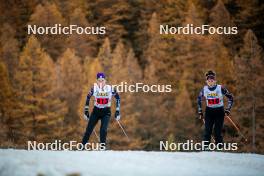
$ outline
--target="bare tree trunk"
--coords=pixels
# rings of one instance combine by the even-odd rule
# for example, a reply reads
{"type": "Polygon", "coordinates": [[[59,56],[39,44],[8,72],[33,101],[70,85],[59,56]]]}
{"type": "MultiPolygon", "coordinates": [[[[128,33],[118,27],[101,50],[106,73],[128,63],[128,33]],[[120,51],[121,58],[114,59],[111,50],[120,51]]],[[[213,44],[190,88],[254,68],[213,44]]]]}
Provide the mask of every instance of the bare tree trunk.
{"type": "Polygon", "coordinates": [[[256,125],[255,110],[255,95],[253,95],[253,100],[252,115],[252,148],[253,152],[256,151],[256,145],[255,147],[256,139],[256,125]]]}

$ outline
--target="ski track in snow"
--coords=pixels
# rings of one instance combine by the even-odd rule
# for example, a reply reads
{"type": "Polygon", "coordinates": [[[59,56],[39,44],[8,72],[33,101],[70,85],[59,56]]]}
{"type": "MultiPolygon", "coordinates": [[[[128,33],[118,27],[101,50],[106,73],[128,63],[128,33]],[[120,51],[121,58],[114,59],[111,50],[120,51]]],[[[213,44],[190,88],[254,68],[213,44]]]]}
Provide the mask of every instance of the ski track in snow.
{"type": "Polygon", "coordinates": [[[264,176],[264,155],[240,153],[208,152],[156,152],[134,151],[34,151],[7,149],[0,149],[0,176],[35,176],[39,174],[42,174],[46,176],[58,176],[70,174],[79,174],[82,176],[124,176],[171,176],[182,175],[187,176],[191,175],[206,176],[242,176],[246,175],[259,176],[264,176]]]}

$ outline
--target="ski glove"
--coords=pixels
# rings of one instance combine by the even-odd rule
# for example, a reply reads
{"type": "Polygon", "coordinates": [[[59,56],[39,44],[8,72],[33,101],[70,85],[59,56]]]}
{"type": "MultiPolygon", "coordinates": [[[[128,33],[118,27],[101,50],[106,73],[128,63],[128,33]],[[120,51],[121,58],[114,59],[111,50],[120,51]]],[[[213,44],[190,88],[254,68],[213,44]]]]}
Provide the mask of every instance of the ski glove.
{"type": "Polygon", "coordinates": [[[203,114],[202,110],[198,110],[199,119],[203,119],[203,114]]]}
{"type": "Polygon", "coordinates": [[[230,115],[230,110],[228,109],[225,110],[225,115],[228,116],[230,115]]]}
{"type": "Polygon", "coordinates": [[[115,114],[115,118],[118,122],[120,120],[121,116],[120,115],[120,111],[118,110],[116,110],[115,114]]]}
{"type": "Polygon", "coordinates": [[[84,111],[84,119],[87,120],[89,119],[89,107],[87,106],[85,106],[84,111]]]}

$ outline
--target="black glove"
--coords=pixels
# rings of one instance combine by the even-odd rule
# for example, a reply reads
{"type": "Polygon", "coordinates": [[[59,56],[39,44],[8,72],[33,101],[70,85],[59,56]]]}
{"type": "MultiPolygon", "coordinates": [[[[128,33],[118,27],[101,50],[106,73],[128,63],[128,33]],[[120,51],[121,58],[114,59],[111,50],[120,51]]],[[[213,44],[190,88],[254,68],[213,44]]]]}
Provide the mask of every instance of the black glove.
{"type": "Polygon", "coordinates": [[[89,119],[89,107],[87,106],[85,106],[84,111],[84,119],[87,120],[89,119]]]}
{"type": "Polygon", "coordinates": [[[115,114],[115,118],[116,120],[120,120],[121,116],[120,115],[120,111],[118,110],[116,110],[115,114]]]}
{"type": "Polygon", "coordinates": [[[203,119],[203,114],[202,110],[198,110],[199,119],[203,119]]]}
{"type": "Polygon", "coordinates": [[[225,115],[228,116],[230,115],[230,109],[226,109],[225,111],[225,115]]]}

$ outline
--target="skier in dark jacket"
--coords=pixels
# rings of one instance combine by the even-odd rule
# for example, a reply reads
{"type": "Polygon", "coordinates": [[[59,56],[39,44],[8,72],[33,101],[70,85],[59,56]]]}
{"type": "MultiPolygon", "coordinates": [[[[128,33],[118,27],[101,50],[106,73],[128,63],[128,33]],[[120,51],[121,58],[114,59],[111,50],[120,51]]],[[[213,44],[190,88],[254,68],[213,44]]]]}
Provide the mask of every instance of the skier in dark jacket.
{"type": "Polygon", "coordinates": [[[207,83],[200,92],[197,100],[198,102],[198,113],[200,118],[204,118],[205,122],[205,127],[203,140],[205,141],[205,145],[206,145],[210,144],[213,127],[214,125],[214,132],[215,142],[216,144],[223,143],[222,131],[224,120],[225,115],[229,115],[233,104],[233,96],[224,86],[217,84],[216,83],[216,76],[215,72],[210,70],[206,74],[206,83],[207,83]],[[205,117],[203,117],[202,104],[202,100],[204,99],[206,100],[205,117]],[[225,95],[228,99],[228,104],[226,109],[224,109],[224,97],[225,95]]]}
{"type": "Polygon", "coordinates": [[[99,120],[101,120],[100,135],[100,141],[104,146],[106,142],[108,124],[111,116],[111,99],[113,95],[116,99],[116,107],[115,116],[116,120],[120,120],[120,99],[119,95],[115,89],[112,89],[112,86],[108,85],[106,85],[106,81],[104,73],[98,73],[97,76],[97,81],[91,89],[87,96],[84,111],[84,116],[85,120],[89,120],[85,133],[82,140],[82,144],[85,145],[88,141],[92,132],[93,132],[94,128],[98,121],[99,120]],[[90,99],[93,95],[94,97],[94,107],[90,117],[89,115],[89,103],[90,99]]]}

